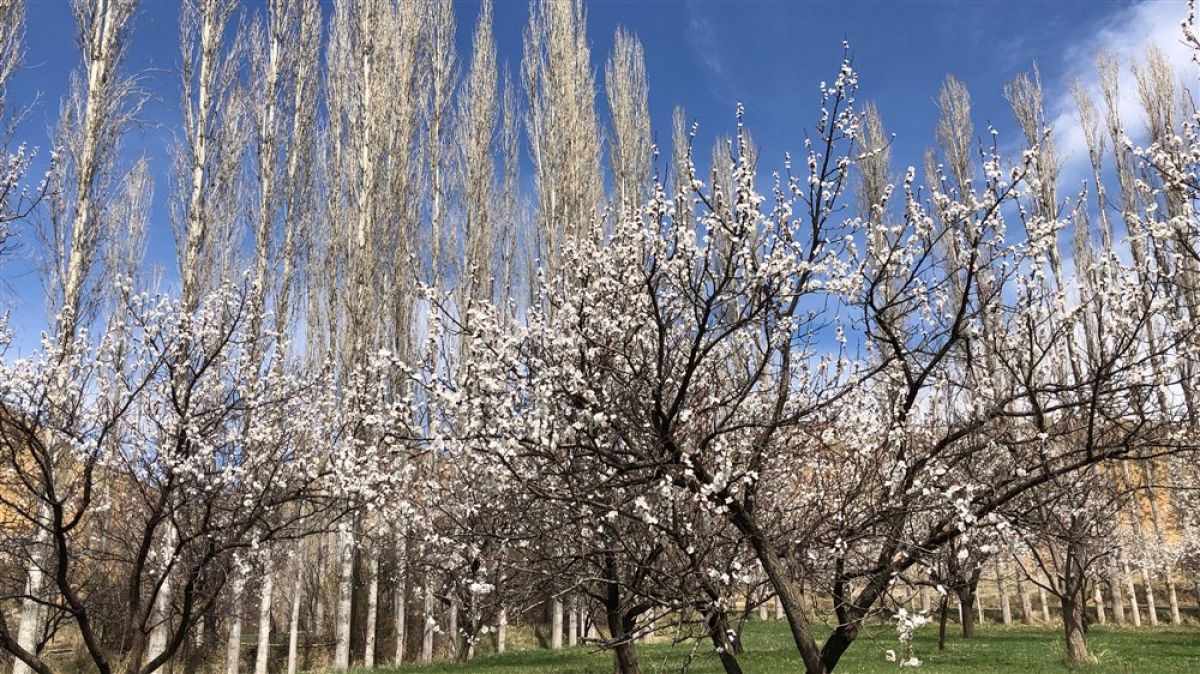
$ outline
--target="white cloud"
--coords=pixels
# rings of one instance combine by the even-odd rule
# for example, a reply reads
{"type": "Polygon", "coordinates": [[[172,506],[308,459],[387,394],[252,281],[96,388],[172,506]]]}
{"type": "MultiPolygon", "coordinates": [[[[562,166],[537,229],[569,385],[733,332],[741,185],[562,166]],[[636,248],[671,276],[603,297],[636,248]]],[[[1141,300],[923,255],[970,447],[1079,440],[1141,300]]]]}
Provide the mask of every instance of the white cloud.
{"type": "Polygon", "coordinates": [[[1159,2],[1144,0],[1137,4],[1111,14],[1088,40],[1070,46],[1064,51],[1063,60],[1069,69],[1068,78],[1051,96],[1047,103],[1048,114],[1052,117],[1056,143],[1062,162],[1063,185],[1071,185],[1091,176],[1085,143],[1076,106],[1067,83],[1073,76],[1093,97],[1099,111],[1103,110],[1099,92],[1099,79],[1095,66],[1095,54],[1107,51],[1117,57],[1121,66],[1119,108],[1127,133],[1134,138],[1143,135],[1145,120],[1139,101],[1131,65],[1144,61],[1147,47],[1152,44],[1158,47],[1177,71],[1181,81],[1193,90],[1197,72],[1192,62],[1192,51],[1183,43],[1180,23],[1188,13],[1184,2],[1159,2]]]}
{"type": "Polygon", "coordinates": [[[712,19],[703,13],[703,9],[690,2],[686,6],[688,15],[685,32],[686,39],[710,74],[706,79],[710,93],[716,98],[723,98],[725,84],[728,78],[718,30],[712,19]]]}

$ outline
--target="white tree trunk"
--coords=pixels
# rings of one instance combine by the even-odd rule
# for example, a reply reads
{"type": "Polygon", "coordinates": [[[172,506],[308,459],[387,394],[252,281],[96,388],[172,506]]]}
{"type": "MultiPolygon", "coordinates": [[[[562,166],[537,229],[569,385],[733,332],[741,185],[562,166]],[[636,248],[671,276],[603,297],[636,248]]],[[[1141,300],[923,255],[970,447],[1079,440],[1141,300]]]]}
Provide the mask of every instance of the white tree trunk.
{"type": "MultiPolygon", "coordinates": [[[[41,604],[32,598],[41,595],[44,575],[39,561],[36,559],[27,566],[25,591],[29,596],[22,601],[17,636],[17,642],[23,649],[32,652],[36,649],[37,636],[40,630],[41,604]]],[[[22,660],[14,658],[13,674],[30,674],[31,670],[22,660]]],[[[41,545],[35,545],[33,553],[36,557],[40,555],[41,545]]],[[[44,538],[43,534],[40,530],[38,536],[39,542],[44,538]]]]}
{"type": "MultiPolygon", "coordinates": [[[[170,615],[170,606],[172,587],[171,574],[169,573],[164,577],[155,600],[155,618],[158,622],[152,629],[147,649],[145,662],[148,663],[156,658],[166,650],[170,615]]],[[[167,523],[164,533],[163,552],[165,558],[174,555],[175,549],[175,530],[173,524],[167,523]]]]}
{"type": "Polygon", "coordinates": [[[421,660],[423,664],[429,664],[433,662],[434,639],[434,632],[437,623],[434,614],[434,597],[431,583],[432,579],[427,576],[425,584],[423,609],[424,623],[422,637],[422,643],[421,660]]]}
{"type": "Polygon", "coordinates": [[[557,650],[563,648],[563,606],[562,601],[558,598],[554,598],[552,602],[551,648],[557,650]]]}
{"type": "Polygon", "coordinates": [[[997,590],[999,594],[1002,614],[1002,623],[1007,626],[1012,624],[1012,620],[1011,607],[1005,575],[1005,570],[998,558],[994,567],[996,575],[997,590]]]}
{"type": "Polygon", "coordinates": [[[373,550],[368,568],[368,580],[366,630],[364,645],[363,668],[372,669],[375,665],[375,657],[377,633],[378,595],[378,556],[373,550]]]}
{"type": "Polygon", "coordinates": [[[297,568],[294,586],[292,592],[292,602],[289,629],[289,634],[287,668],[287,674],[296,674],[298,667],[298,646],[300,615],[302,596],[303,561],[301,555],[297,554],[295,561],[297,568]]]}
{"type": "Polygon", "coordinates": [[[501,609],[499,614],[497,630],[497,634],[496,649],[497,653],[504,653],[506,649],[507,625],[508,627],[507,614],[506,609],[501,609]]]}
{"type": "Polygon", "coordinates": [[[1124,602],[1121,591],[1119,577],[1115,570],[1110,570],[1110,574],[1108,580],[1111,610],[1117,625],[1123,626],[1126,622],[1125,613],[1124,602]]]}
{"type": "Polygon", "coordinates": [[[1045,589],[1039,586],[1038,590],[1041,610],[1043,622],[1049,624],[1051,621],[1051,616],[1045,589]]]}
{"type": "Polygon", "coordinates": [[[1032,624],[1033,618],[1032,600],[1027,586],[1025,582],[1022,578],[1022,572],[1019,568],[1015,578],[1022,609],[1022,622],[1027,625],[1032,624]]]}
{"type": "Polygon", "coordinates": [[[233,598],[234,612],[228,633],[226,659],[226,674],[238,674],[240,666],[241,635],[242,629],[241,603],[244,585],[244,581],[238,577],[233,586],[233,598]]]}
{"type": "Polygon", "coordinates": [[[1168,567],[1165,573],[1172,624],[1177,625],[1182,624],[1176,585],[1174,579],[1174,568],[1168,567]]]}
{"type": "Polygon", "coordinates": [[[1100,586],[1100,582],[1097,581],[1094,585],[1093,600],[1096,607],[1098,622],[1102,625],[1107,623],[1107,619],[1102,591],[1100,586]]]}
{"type": "Polygon", "coordinates": [[[451,657],[457,659],[459,655],[460,642],[458,631],[458,619],[459,605],[457,599],[452,599],[448,611],[448,618],[447,635],[449,642],[449,648],[451,657]]]}
{"type": "Polygon", "coordinates": [[[1158,621],[1156,603],[1156,599],[1153,587],[1153,576],[1147,567],[1143,566],[1141,570],[1144,586],[1144,590],[1146,598],[1146,605],[1149,621],[1152,626],[1158,626],[1158,621]]]}
{"type": "Polygon", "coordinates": [[[395,650],[393,662],[398,665],[403,664],[407,637],[407,577],[406,560],[401,559],[398,579],[395,591],[395,650]]]}
{"type": "Polygon", "coordinates": [[[579,612],[578,599],[574,596],[572,596],[569,603],[567,645],[573,647],[578,645],[579,631],[579,612]]]}
{"type": "MultiPolygon", "coordinates": [[[[1143,478],[1143,484],[1147,492],[1147,499],[1152,523],[1157,541],[1161,548],[1166,544],[1161,515],[1156,493],[1153,487],[1154,482],[1152,465],[1148,462],[1143,462],[1141,466],[1143,478]]],[[[1177,625],[1181,624],[1177,592],[1174,580],[1174,569],[1168,565],[1164,570],[1166,584],[1172,624],[1177,625]]]]}
{"type": "Polygon", "coordinates": [[[1130,604],[1132,611],[1132,618],[1134,626],[1140,627],[1142,622],[1140,606],[1136,591],[1135,581],[1132,572],[1129,570],[1127,562],[1124,565],[1124,575],[1130,604]]]}
{"type": "Polygon", "coordinates": [[[255,663],[255,674],[267,674],[270,644],[271,628],[271,614],[274,577],[274,569],[268,568],[264,576],[261,592],[259,612],[258,638],[255,663]]]}
{"type": "Polygon", "coordinates": [[[335,651],[333,667],[336,671],[349,669],[350,659],[350,636],[352,604],[353,554],[353,540],[350,526],[344,522],[339,525],[338,546],[340,569],[337,610],[335,620],[335,651]]]}

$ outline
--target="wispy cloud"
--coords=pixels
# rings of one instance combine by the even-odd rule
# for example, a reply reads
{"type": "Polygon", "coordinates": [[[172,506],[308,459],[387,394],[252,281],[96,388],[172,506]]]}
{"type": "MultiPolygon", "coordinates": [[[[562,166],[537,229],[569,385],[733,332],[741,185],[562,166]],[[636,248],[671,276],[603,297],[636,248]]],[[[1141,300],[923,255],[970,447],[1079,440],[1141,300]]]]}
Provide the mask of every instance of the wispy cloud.
{"type": "MultiPolygon", "coordinates": [[[[1145,1],[1115,12],[1105,19],[1089,39],[1067,47],[1063,56],[1064,64],[1075,64],[1069,75],[1077,80],[1099,105],[1099,79],[1094,60],[1097,53],[1106,52],[1116,57],[1121,64],[1119,110],[1129,135],[1136,138],[1144,133],[1145,117],[1140,104],[1131,66],[1144,60],[1148,45],[1156,45],[1176,71],[1184,86],[1192,87],[1196,76],[1190,49],[1183,43],[1180,23],[1186,15],[1185,3],[1145,1]]],[[[1077,183],[1090,175],[1086,145],[1075,102],[1068,87],[1064,86],[1058,88],[1047,104],[1048,113],[1054,117],[1053,125],[1057,147],[1063,162],[1063,178],[1077,183]]]]}
{"type": "Polygon", "coordinates": [[[727,67],[724,59],[718,31],[711,17],[704,14],[694,2],[688,2],[686,6],[687,12],[687,21],[685,31],[685,36],[688,44],[700,59],[709,73],[708,84],[709,93],[718,98],[722,97],[724,85],[728,80],[727,67]]]}

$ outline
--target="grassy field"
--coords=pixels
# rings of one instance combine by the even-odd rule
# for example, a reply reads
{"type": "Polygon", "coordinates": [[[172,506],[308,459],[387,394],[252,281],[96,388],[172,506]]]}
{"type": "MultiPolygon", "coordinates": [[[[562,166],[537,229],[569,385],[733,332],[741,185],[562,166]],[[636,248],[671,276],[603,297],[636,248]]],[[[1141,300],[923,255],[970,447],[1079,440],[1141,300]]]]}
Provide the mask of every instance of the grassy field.
{"type": "MultiPolygon", "coordinates": [[[[854,644],[836,669],[839,674],[872,674],[896,671],[938,673],[1033,674],[1039,672],[1082,672],[1088,674],[1200,674],[1200,627],[1119,628],[1093,627],[1089,634],[1089,647],[1099,661],[1094,665],[1069,669],[1062,664],[1063,646],[1060,633],[1047,628],[982,626],[976,639],[967,643],[956,636],[949,638],[945,652],[937,651],[935,627],[922,627],[914,643],[917,656],[925,662],[918,670],[899,669],[897,663],[885,661],[884,651],[896,648],[895,630],[880,626],[854,644]]],[[[412,666],[390,671],[456,674],[612,674],[611,655],[579,648],[560,651],[530,650],[484,656],[467,665],[438,664],[427,667],[412,666]]],[[[745,674],[793,674],[800,671],[798,661],[783,624],[771,622],[751,622],[743,635],[747,651],[741,660],[745,674]]],[[[638,646],[643,673],[677,672],[691,649],[687,646],[651,644],[638,646]]],[[[709,647],[700,647],[688,671],[697,674],[721,674],[721,667],[709,647]]]]}

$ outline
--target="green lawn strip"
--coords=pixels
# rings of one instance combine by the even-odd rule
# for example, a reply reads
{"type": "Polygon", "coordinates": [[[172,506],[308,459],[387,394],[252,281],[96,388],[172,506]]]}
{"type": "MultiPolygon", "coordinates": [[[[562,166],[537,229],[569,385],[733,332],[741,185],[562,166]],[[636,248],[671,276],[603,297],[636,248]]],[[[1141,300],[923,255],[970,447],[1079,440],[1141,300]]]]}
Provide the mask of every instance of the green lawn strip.
{"type": "MultiPolygon", "coordinates": [[[[914,642],[915,654],[924,662],[919,669],[900,669],[896,663],[885,660],[886,650],[898,650],[894,629],[881,624],[870,629],[846,654],[835,671],[848,674],[881,674],[887,672],[939,673],[964,672],[987,674],[1034,674],[1040,672],[1079,672],[1083,674],[1171,674],[1200,673],[1200,627],[1117,628],[1094,626],[1089,633],[1089,647],[1098,660],[1097,664],[1069,669],[1064,665],[1061,633],[1050,628],[981,626],[976,639],[967,642],[955,635],[949,637],[946,651],[937,651],[935,630],[928,626],[919,631],[914,642]]],[[[377,674],[420,672],[433,674],[612,674],[611,654],[588,648],[556,650],[521,650],[485,655],[468,664],[441,662],[425,667],[417,665],[377,670],[377,674]]],[[[746,674],[798,673],[798,659],[783,624],[771,622],[751,622],[744,631],[745,653],[740,659],[746,674]]],[[[691,644],[639,644],[639,661],[645,674],[676,672],[693,648],[691,644]]],[[[696,650],[689,671],[695,674],[722,674],[720,664],[706,643],[696,650]]]]}

